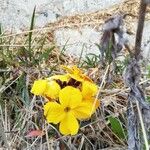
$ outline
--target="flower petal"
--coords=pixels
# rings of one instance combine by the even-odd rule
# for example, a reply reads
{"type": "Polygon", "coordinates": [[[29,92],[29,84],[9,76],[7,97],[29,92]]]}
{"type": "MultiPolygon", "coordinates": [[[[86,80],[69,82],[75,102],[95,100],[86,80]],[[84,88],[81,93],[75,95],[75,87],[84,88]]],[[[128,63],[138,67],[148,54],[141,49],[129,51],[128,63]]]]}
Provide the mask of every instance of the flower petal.
{"type": "Polygon", "coordinates": [[[77,133],[79,129],[79,124],[77,120],[73,114],[74,113],[71,112],[67,113],[67,114],[64,119],[60,122],[59,128],[60,132],[64,135],[69,135],[69,134],[73,135],[77,134],[77,133]]]}
{"type": "Polygon", "coordinates": [[[41,80],[36,80],[33,85],[31,90],[31,94],[32,92],[33,94],[42,96],[45,91],[47,87],[48,81],[46,80],[39,79],[41,80]]]}
{"type": "Polygon", "coordinates": [[[44,114],[46,118],[46,119],[49,123],[53,123],[56,124],[60,122],[65,116],[65,113],[63,107],[59,104],[55,102],[49,102],[45,104],[44,107],[44,114]]]}
{"type": "Polygon", "coordinates": [[[82,91],[81,89],[82,93],[83,99],[89,99],[89,97],[95,96],[97,93],[98,89],[97,85],[88,81],[84,81],[82,84],[82,91]]]}
{"type": "Polygon", "coordinates": [[[78,68],[78,67],[74,65],[75,66],[72,66],[73,73],[76,74],[83,74],[82,70],[78,68]]]}
{"type": "Polygon", "coordinates": [[[55,81],[52,81],[48,82],[48,85],[46,91],[44,92],[45,96],[50,97],[52,99],[57,99],[59,95],[59,93],[61,89],[59,85],[59,83],[58,85],[55,81]]]}
{"type": "Polygon", "coordinates": [[[96,110],[100,105],[100,100],[94,99],[96,98],[90,98],[92,99],[84,100],[84,102],[87,102],[88,104],[88,102],[92,104],[92,106],[93,104],[96,110]]]}
{"type": "Polygon", "coordinates": [[[49,78],[46,79],[51,80],[55,80],[53,79],[57,80],[60,79],[58,80],[64,81],[68,81],[69,80],[69,76],[67,74],[65,75],[56,75],[52,76],[49,78]]]}
{"type": "Polygon", "coordinates": [[[89,81],[89,82],[93,83],[93,82],[89,77],[84,74],[81,75],[83,80],[85,81],[89,81]]]}
{"type": "Polygon", "coordinates": [[[92,103],[82,102],[82,103],[77,106],[77,107],[72,110],[74,114],[75,117],[80,120],[86,119],[90,117],[91,117],[92,113],[92,109],[93,105],[92,103]]]}
{"type": "Polygon", "coordinates": [[[92,98],[87,99],[85,100],[84,98],[83,102],[88,103],[90,104],[88,105],[92,105],[92,115],[100,105],[100,100],[98,100],[92,97],[92,98]]]}
{"type": "Polygon", "coordinates": [[[80,103],[81,103],[82,99],[82,95],[80,91],[80,90],[70,86],[68,86],[64,88],[60,91],[59,95],[59,99],[60,103],[63,107],[67,107],[74,108],[80,103]]]}
{"type": "Polygon", "coordinates": [[[75,65],[73,66],[62,66],[63,69],[67,72],[68,72],[68,74],[71,78],[75,79],[75,80],[80,82],[85,81],[93,82],[89,77],[82,73],[84,72],[76,66],[75,65]]]}
{"type": "Polygon", "coordinates": [[[68,74],[69,76],[77,81],[82,82],[84,80],[79,76],[81,75],[73,74],[68,74]]]}
{"type": "Polygon", "coordinates": [[[77,66],[73,65],[75,66],[68,66],[62,65],[61,67],[67,72],[71,74],[82,74],[82,70],[80,70],[77,66]]]}
{"type": "Polygon", "coordinates": [[[65,71],[69,73],[73,73],[72,67],[63,65],[61,65],[61,68],[65,70],[65,71]]]}

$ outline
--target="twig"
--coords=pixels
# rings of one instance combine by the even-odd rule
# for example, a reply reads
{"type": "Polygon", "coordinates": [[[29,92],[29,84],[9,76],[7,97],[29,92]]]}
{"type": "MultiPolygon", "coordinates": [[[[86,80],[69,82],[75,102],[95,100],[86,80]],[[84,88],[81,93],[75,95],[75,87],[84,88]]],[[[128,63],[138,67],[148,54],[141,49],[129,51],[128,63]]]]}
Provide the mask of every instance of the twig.
{"type": "Polygon", "coordinates": [[[142,130],[143,136],[145,143],[146,150],[149,150],[149,145],[147,136],[146,131],[144,124],[143,118],[142,115],[139,104],[139,103],[136,99],[136,102],[138,113],[141,126],[142,130]]]}
{"type": "Polygon", "coordinates": [[[139,58],[141,51],[141,46],[143,31],[144,24],[146,11],[147,3],[146,5],[145,0],[141,0],[139,14],[139,18],[137,30],[136,34],[135,49],[134,53],[130,53],[130,56],[131,58],[129,62],[124,75],[124,79],[126,84],[130,89],[128,100],[127,112],[128,124],[128,149],[130,150],[137,149],[135,150],[140,150],[142,145],[141,145],[140,141],[141,139],[139,135],[140,135],[140,131],[139,124],[140,124],[142,129],[144,141],[145,142],[146,150],[149,150],[148,141],[148,139],[146,133],[146,129],[144,125],[146,123],[145,119],[143,122],[143,119],[147,118],[147,114],[145,113],[141,114],[141,109],[143,113],[145,109],[147,111],[149,112],[149,106],[146,105],[148,105],[145,101],[145,96],[143,91],[140,87],[139,84],[141,76],[141,69],[139,65],[139,61],[140,57],[139,58]],[[139,119],[140,121],[140,122],[138,121],[139,119]]]}
{"type": "Polygon", "coordinates": [[[91,113],[92,116],[92,113],[96,105],[96,100],[97,102],[101,89],[101,87],[102,89],[105,84],[106,77],[108,73],[110,66],[109,64],[107,67],[104,75],[101,83],[98,91],[96,97],[92,106],[91,113]]]}
{"type": "MultiPolygon", "coordinates": [[[[107,66],[107,67],[104,75],[102,81],[100,85],[100,90],[105,84],[105,82],[107,74],[110,68],[110,65],[107,66]]],[[[99,92],[98,93],[99,95],[99,92]]]]}
{"type": "Polygon", "coordinates": [[[48,133],[47,124],[45,124],[45,131],[46,135],[47,143],[48,150],[50,150],[50,146],[49,142],[48,133]]]}
{"type": "Polygon", "coordinates": [[[141,45],[143,32],[145,17],[146,11],[146,7],[147,5],[144,0],[141,0],[140,8],[139,13],[139,18],[137,30],[136,34],[135,49],[135,57],[137,60],[141,51],[141,45]]]}
{"type": "Polygon", "coordinates": [[[8,88],[19,79],[21,75],[19,76],[14,80],[7,86],[3,85],[2,86],[0,89],[0,93],[4,92],[7,88],[8,88]]]}
{"type": "Polygon", "coordinates": [[[1,135],[3,142],[4,140],[5,146],[6,146],[8,150],[10,150],[10,147],[7,141],[7,139],[6,135],[4,131],[4,129],[2,125],[2,120],[0,118],[0,137],[1,135]]]}
{"type": "MultiPolygon", "coordinates": [[[[143,31],[145,19],[147,5],[145,1],[146,0],[141,0],[139,13],[139,17],[138,26],[136,34],[135,49],[135,54],[134,52],[136,60],[140,59],[139,58],[139,56],[141,52],[141,46],[143,31]]],[[[147,139],[146,130],[144,124],[143,119],[140,108],[139,103],[140,102],[136,100],[136,104],[138,112],[139,117],[142,130],[143,134],[143,136],[145,144],[146,150],[149,150],[148,137],[147,139]]]]}

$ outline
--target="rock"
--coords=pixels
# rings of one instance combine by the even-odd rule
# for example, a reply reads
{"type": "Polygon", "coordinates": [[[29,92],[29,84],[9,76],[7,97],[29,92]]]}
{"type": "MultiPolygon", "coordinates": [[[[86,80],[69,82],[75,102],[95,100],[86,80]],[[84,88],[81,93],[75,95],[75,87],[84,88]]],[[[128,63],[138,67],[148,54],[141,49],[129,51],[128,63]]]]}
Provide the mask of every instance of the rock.
{"type": "Polygon", "coordinates": [[[143,55],[145,59],[149,59],[150,57],[150,29],[149,31],[150,27],[150,23],[148,20],[145,24],[144,29],[143,36],[143,40],[142,44],[143,42],[142,47],[143,51],[143,55]]]}
{"type": "MultiPolygon", "coordinates": [[[[93,54],[99,55],[100,53],[98,47],[94,44],[99,44],[100,39],[101,37],[101,33],[97,31],[92,28],[87,26],[80,29],[80,31],[76,29],[60,29],[55,31],[55,40],[57,45],[61,47],[59,48],[62,49],[66,44],[65,49],[68,54],[72,54],[78,56],[80,56],[81,53],[83,48],[84,48],[83,54],[83,58],[86,54],[94,53],[93,54]]],[[[149,59],[150,57],[150,23],[148,20],[145,24],[143,35],[143,40],[142,45],[143,55],[145,59],[149,59]]],[[[128,39],[129,43],[132,47],[134,47],[135,41],[135,35],[131,35],[125,34],[126,38],[128,39]]],[[[136,32],[137,26],[137,22],[134,22],[133,25],[134,32],[136,32]]]]}
{"type": "Polygon", "coordinates": [[[62,16],[74,15],[78,13],[84,13],[91,12],[99,10],[106,8],[123,1],[124,0],[100,0],[102,1],[96,0],[92,0],[94,1],[88,0],[54,0],[56,1],[50,0],[4,0],[0,0],[0,22],[5,30],[10,30],[10,28],[13,28],[15,32],[21,29],[26,29],[24,28],[29,27],[32,14],[34,8],[36,5],[36,26],[41,27],[45,26],[48,23],[56,21],[56,20],[62,16]]]}
{"type": "MultiPolygon", "coordinates": [[[[148,21],[146,21],[144,27],[143,34],[142,43],[142,47],[143,55],[144,59],[148,60],[150,57],[150,29],[149,31],[150,27],[150,22],[148,21]]],[[[129,42],[132,46],[133,48],[135,44],[135,35],[129,35],[131,36],[128,35],[129,42]]],[[[135,23],[131,23],[133,24],[133,28],[134,32],[136,32],[137,26],[137,22],[133,22],[135,23]]]]}
{"type": "Polygon", "coordinates": [[[100,39],[100,33],[96,31],[90,27],[84,27],[79,31],[75,29],[64,29],[56,30],[55,33],[55,39],[58,46],[60,46],[60,50],[61,49],[65,46],[65,50],[68,54],[78,56],[82,55],[81,54],[83,49],[83,56],[82,54],[83,58],[86,54],[93,53],[97,55],[99,55],[99,50],[96,44],[98,44],[100,39]]]}
{"type": "MultiPolygon", "coordinates": [[[[25,29],[29,28],[32,14],[35,6],[36,6],[36,17],[35,15],[36,20],[35,25],[38,27],[44,27],[47,23],[54,22],[60,19],[64,16],[68,16],[83,13],[88,13],[93,12],[104,9],[123,2],[125,0],[12,0],[0,0],[0,22],[4,30],[12,30],[12,27],[14,32],[19,32],[25,29]]],[[[94,44],[99,42],[101,36],[100,32],[96,31],[96,30],[89,26],[84,26],[79,29],[75,29],[63,28],[59,29],[54,32],[55,36],[54,37],[57,45],[61,48],[65,45],[66,52],[73,55],[80,56],[83,48],[83,57],[87,54],[92,53],[99,55],[99,48],[94,44]]],[[[144,57],[149,59],[150,43],[150,21],[146,22],[143,37],[143,45],[142,45],[144,57]]],[[[130,42],[134,47],[135,35],[128,35],[128,36],[130,42]]],[[[133,25],[133,29],[137,30],[136,29],[137,23],[131,22],[133,25]]]]}

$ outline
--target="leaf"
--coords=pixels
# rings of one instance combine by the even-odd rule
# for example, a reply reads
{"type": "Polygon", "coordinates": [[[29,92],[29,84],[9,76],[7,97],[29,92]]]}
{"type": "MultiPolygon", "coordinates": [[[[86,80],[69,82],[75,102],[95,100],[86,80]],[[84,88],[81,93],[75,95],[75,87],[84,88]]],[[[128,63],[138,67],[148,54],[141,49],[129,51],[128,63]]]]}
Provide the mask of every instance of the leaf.
{"type": "Polygon", "coordinates": [[[123,139],[125,139],[125,133],[121,123],[122,122],[118,121],[120,120],[114,117],[110,116],[109,119],[111,126],[112,131],[120,138],[123,139]]]}
{"type": "Polygon", "coordinates": [[[85,46],[85,44],[83,44],[82,48],[79,59],[78,66],[79,67],[80,67],[80,63],[83,55],[83,51],[85,46]]]}
{"type": "Polygon", "coordinates": [[[43,136],[45,133],[41,130],[33,130],[31,131],[24,137],[29,138],[34,137],[43,136]]]}
{"type": "Polygon", "coordinates": [[[92,53],[90,53],[86,55],[85,58],[85,59],[82,64],[81,67],[84,65],[86,65],[86,67],[91,68],[93,68],[97,66],[99,62],[99,56],[96,55],[92,53]]]}
{"type": "Polygon", "coordinates": [[[33,32],[32,31],[34,27],[34,25],[35,13],[36,7],[34,7],[33,14],[32,15],[30,27],[29,38],[29,49],[30,59],[30,61],[32,56],[30,55],[32,55],[31,52],[31,48],[32,38],[32,34],[33,32]]]}
{"type": "Polygon", "coordinates": [[[28,86],[26,80],[27,77],[25,73],[23,73],[20,77],[17,83],[17,89],[18,93],[20,96],[22,101],[26,107],[29,107],[30,106],[30,102],[29,93],[28,86]]]}
{"type": "MultiPolygon", "coordinates": [[[[2,26],[0,22],[0,38],[2,35],[2,26]]],[[[3,41],[1,37],[0,39],[0,43],[1,45],[3,41]]],[[[0,47],[0,51],[1,50],[4,48],[0,47]]]]}
{"type": "Polygon", "coordinates": [[[31,20],[30,30],[31,32],[29,32],[29,51],[31,48],[32,36],[32,31],[34,27],[34,25],[35,13],[36,7],[34,7],[34,8],[31,20]]]}

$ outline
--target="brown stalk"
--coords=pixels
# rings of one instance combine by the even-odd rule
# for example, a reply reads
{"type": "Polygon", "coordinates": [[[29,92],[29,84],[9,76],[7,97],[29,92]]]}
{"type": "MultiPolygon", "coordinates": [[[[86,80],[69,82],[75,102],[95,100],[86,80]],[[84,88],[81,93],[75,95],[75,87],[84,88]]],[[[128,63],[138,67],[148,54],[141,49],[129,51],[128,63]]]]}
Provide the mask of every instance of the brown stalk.
{"type": "Polygon", "coordinates": [[[135,49],[135,58],[138,59],[141,51],[141,47],[142,39],[144,24],[145,18],[147,3],[146,5],[145,0],[141,0],[140,8],[139,13],[139,17],[137,30],[136,34],[135,49]]]}

